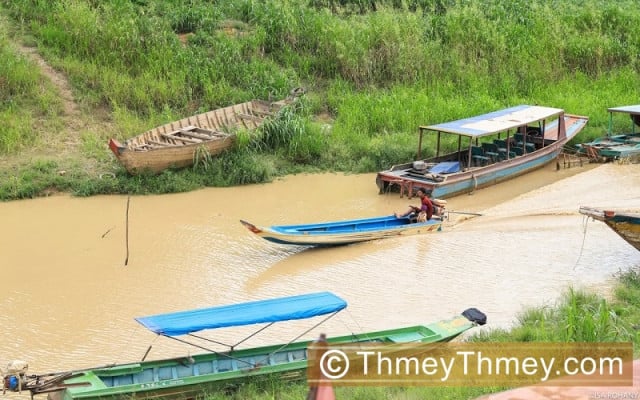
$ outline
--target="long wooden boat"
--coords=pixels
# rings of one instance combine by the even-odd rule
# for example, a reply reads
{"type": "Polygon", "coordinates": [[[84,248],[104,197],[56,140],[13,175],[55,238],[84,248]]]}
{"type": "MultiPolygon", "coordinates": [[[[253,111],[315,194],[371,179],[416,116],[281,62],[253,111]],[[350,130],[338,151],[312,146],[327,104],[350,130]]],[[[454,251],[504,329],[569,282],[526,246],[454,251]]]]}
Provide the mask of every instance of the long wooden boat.
{"type": "Polygon", "coordinates": [[[640,212],[635,212],[617,211],[606,209],[602,209],[583,206],[579,208],[579,212],[596,220],[602,221],[621,237],[638,250],[640,250],[640,212]]]}
{"type": "Polygon", "coordinates": [[[585,155],[594,161],[603,162],[626,159],[637,160],[640,158],[640,132],[636,132],[636,125],[640,126],[640,105],[631,105],[629,106],[624,106],[608,108],[609,116],[609,122],[606,136],[600,137],[588,142],[576,145],[578,154],[585,155]],[[614,116],[622,114],[630,116],[631,126],[627,133],[614,133],[614,116]]]}
{"type": "Polygon", "coordinates": [[[109,140],[109,147],[130,174],[134,174],[146,171],[157,173],[169,168],[179,168],[193,165],[197,157],[204,157],[216,155],[231,147],[235,140],[235,133],[239,130],[255,130],[269,117],[273,116],[283,107],[291,103],[303,93],[302,89],[294,89],[289,97],[279,101],[271,102],[260,100],[254,100],[202,113],[156,127],[127,140],[123,143],[113,138],[109,140]]]}
{"type": "Polygon", "coordinates": [[[585,127],[589,117],[565,114],[563,109],[538,106],[521,105],[481,115],[435,125],[419,127],[419,141],[416,161],[394,166],[377,174],[376,181],[380,193],[399,190],[401,195],[406,192],[410,196],[417,187],[426,188],[434,198],[445,198],[472,192],[532,171],[547,164],[555,159],[567,143],[585,127]],[[428,132],[436,134],[435,157],[422,159],[423,135],[428,132]],[[449,145],[456,148],[454,152],[443,153],[445,136],[449,145]]]}
{"type": "Polygon", "coordinates": [[[276,225],[268,227],[260,227],[243,220],[239,221],[252,232],[269,241],[280,244],[314,246],[331,246],[348,244],[392,237],[407,236],[442,231],[442,219],[435,217],[425,222],[416,222],[408,217],[397,218],[393,215],[368,218],[292,225],[276,225]]]}
{"type": "MultiPolygon", "coordinates": [[[[139,362],[42,375],[23,375],[19,377],[23,390],[30,392],[32,396],[48,392],[50,400],[95,399],[108,399],[179,398],[188,399],[203,398],[205,394],[247,383],[265,380],[305,380],[310,340],[292,341],[282,344],[242,349],[236,348],[249,337],[243,338],[222,353],[206,349],[206,353],[170,359],[139,362]]],[[[325,320],[347,307],[346,301],[328,291],[302,295],[286,297],[136,318],[143,326],[159,335],[186,342],[178,337],[203,338],[195,332],[226,327],[256,324],[270,324],[259,328],[258,333],[276,322],[325,316],[325,320]]],[[[473,307],[456,317],[422,326],[416,326],[327,338],[328,344],[357,343],[426,343],[447,342],[473,327],[486,323],[486,315],[473,307]]]]}

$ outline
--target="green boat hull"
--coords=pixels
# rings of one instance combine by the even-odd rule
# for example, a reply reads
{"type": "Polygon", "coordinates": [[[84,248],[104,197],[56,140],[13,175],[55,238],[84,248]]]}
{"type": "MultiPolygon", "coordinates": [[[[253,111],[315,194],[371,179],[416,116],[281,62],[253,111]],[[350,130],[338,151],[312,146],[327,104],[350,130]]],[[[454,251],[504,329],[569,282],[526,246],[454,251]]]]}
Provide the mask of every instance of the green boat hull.
{"type": "MultiPolygon", "coordinates": [[[[306,378],[308,340],[291,343],[238,350],[222,353],[209,353],[180,358],[149,361],[78,371],[59,377],[58,382],[32,382],[28,387],[32,394],[49,393],[50,400],[94,399],[146,399],[153,398],[190,399],[203,398],[205,394],[231,389],[243,384],[265,381],[298,381],[306,378]]],[[[478,320],[468,319],[462,315],[454,318],[433,323],[426,326],[416,326],[329,338],[329,344],[376,342],[381,343],[433,343],[450,341],[478,324],[478,320]]]]}

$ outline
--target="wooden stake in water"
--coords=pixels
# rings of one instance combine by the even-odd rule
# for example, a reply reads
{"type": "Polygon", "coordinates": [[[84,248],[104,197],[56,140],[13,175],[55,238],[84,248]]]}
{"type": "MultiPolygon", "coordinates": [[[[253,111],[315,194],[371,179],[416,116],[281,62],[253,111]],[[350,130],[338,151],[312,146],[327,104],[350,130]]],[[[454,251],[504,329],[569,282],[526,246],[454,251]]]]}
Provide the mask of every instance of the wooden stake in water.
{"type": "Polygon", "coordinates": [[[129,229],[129,216],[128,218],[129,211],[130,197],[129,195],[127,199],[126,216],[126,257],[124,265],[127,266],[128,262],[129,254],[129,246],[128,242],[129,234],[128,235],[129,229]]]}

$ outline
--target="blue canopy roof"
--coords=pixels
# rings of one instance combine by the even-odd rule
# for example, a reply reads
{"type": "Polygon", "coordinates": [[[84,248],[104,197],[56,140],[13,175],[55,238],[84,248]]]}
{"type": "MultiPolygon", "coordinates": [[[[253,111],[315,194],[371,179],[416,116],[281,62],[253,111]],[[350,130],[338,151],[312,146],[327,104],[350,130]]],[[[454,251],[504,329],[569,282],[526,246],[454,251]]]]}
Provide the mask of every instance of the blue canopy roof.
{"type": "Polygon", "coordinates": [[[562,109],[538,106],[521,105],[509,108],[459,120],[428,126],[422,126],[421,129],[425,129],[442,132],[450,133],[463,136],[478,137],[495,134],[558,115],[564,112],[562,109]]]}
{"type": "Polygon", "coordinates": [[[315,293],[221,306],[135,318],[137,321],[153,332],[169,336],[177,336],[208,329],[292,320],[303,319],[328,314],[342,310],[347,306],[346,301],[329,292],[315,293]]]}

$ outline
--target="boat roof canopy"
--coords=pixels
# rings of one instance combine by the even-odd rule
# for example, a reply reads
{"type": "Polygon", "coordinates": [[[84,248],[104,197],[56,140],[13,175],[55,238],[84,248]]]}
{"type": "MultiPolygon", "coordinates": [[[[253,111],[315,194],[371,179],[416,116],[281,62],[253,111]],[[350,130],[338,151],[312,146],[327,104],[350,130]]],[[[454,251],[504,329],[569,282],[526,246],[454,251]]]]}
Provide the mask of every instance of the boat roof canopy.
{"type": "Polygon", "coordinates": [[[640,115],[640,105],[632,105],[628,106],[624,106],[608,108],[608,111],[612,113],[615,112],[625,113],[637,115],[640,115]]]}
{"type": "Polygon", "coordinates": [[[522,105],[517,106],[481,115],[435,125],[419,127],[421,131],[428,130],[450,133],[463,136],[474,137],[478,137],[490,135],[516,128],[534,122],[560,115],[564,112],[562,109],[538,106],[522,105]]]}
{"type": "Polygon", "coordinates": [[[179,336],[203,330],[263,323],[268,323],[309,318],[337,312],[345,308],[347,304],[345,300],[329,292],[315,293],[228,305],[135,318],[140,323],[148,329],[158,334],[169,336],[179,336]]]}

